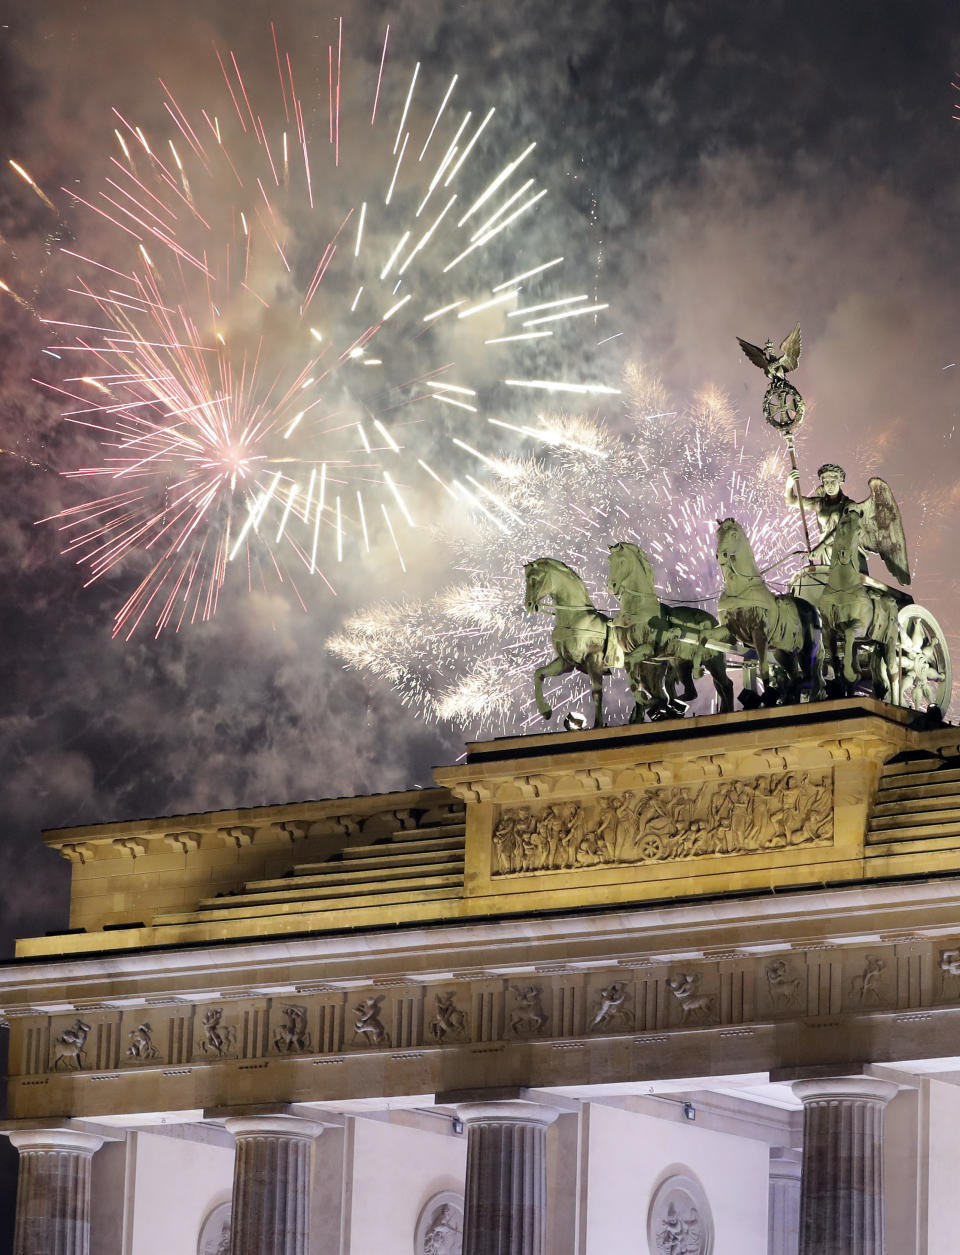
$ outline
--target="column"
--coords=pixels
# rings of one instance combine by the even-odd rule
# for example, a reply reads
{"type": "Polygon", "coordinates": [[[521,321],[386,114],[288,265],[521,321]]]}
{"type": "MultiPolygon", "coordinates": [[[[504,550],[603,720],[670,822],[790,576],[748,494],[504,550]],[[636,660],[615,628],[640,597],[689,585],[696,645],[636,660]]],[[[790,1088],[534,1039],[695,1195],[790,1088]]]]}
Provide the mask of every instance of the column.
{"type": "Polygon", "coordinates": [[[555,1110],[522,1100],[467,1104],[457,1109],[468,1130],[463,1255],[544,1255],[546,1228],[546,1129],[558,1114],[555,1110]]]}
{"type": "Polygon", "coordinates": [[[768,1209],[768,1255],[798,1255],[802,1152],[788,1148],[776,1147],[770,1150],[768,1209]]]}
{"type": "Polygon", "coordinates": [[[57,1129],[10,1130],[6,1134],[19,1151],[19,1168],[13,1255],[90,1255],[90,1188],[92,1155],[102,1146],[102,1138],[77,1130],[57,1129]]]}
{"type": "Polygon", "coordinates": [[[230,1117],[224,1122],[236,1141],[230,1255],[308,1255],[311,1146],[324,1127],[309,1120],[287,1115],[230,1117]]]}
{"type": "Polygon", "coordinates": [[[885,1255],[883,1185],[883,1112],[899,1088],[892,1083],[867,1076],[798,1081],[792,1087],[805,1106],[800,1215],[800,1255],[885,1255]]]}

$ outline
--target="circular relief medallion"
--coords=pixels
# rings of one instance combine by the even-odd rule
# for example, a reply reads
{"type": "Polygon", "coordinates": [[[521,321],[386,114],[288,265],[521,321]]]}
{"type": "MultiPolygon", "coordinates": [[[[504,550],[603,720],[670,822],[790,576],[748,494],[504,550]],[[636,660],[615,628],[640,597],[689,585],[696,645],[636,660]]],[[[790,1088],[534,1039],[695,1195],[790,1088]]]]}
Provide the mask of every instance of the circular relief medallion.
{"type": "Polygon", "coordinates": [[[421,1211],[415,1230],[414,1255],[461,1255],[463,1226],[464,1196],[454,1191],[445,1191],[436,1194],[429,1199],[421,1211]]]}
{"type": "Polygon", "coordinates": [[[225,1202],[218,1205],[207,1215],[201,1227],[197,1250],[199,1255],[230,1255],[231,1215],[231,1202],[225,1202]]]}
{"type": "Polygon", "coordinates": [[[690,1172],[679,1172],[666,1176],[654,1190],[649,1207],[647,1225],[649,1250],[656,1255],[712,1255],[714,1232],[713,1218],[706,1195],[700,1182],[690,1172]]]}

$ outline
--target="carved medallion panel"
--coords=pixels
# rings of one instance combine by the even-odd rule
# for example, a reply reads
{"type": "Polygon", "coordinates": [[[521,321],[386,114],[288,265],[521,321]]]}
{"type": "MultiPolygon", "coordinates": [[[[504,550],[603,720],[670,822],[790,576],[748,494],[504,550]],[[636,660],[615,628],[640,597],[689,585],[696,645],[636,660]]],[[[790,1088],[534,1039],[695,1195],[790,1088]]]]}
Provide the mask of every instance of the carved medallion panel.
{"type": "Polygon", "coordinates": [[[782,772],[740,780],[709,780],[694,786],[672,786],[609,794],[591,801],[503,807],[493,832],[492,869],[495,876],[587,869],[600,866],[653,864],[710,857],[724,857],[833,844],[833,794],[831,773],[782,772]]]}
{"type": "Polygon", "coordinates": [[[464,1197],[455,1191],[443,1191],[432,1196],[422,1208],[416,1225],[413,1247],[414,1255],[461,1255],[463,1238],[464,1197]]]}
{"type": "Polygon", "coordinates": [[[714,1226],[711,1208],[702,1185],[690,1170],[672,1173],[661,1181],[653,1193],[648,1212],[647,1230],[649,1250],[660,1255],[711,1255],[714,1247],[714,1226]]]}

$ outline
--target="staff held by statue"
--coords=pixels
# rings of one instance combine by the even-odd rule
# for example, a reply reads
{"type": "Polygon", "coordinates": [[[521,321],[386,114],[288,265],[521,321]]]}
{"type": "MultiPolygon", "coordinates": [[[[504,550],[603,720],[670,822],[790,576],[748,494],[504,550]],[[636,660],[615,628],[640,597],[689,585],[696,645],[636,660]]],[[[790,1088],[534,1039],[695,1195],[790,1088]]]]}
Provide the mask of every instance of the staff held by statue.
{"type": "Polygon", "coordinates": [[[796,456],[794,430],[803,420],[805,409],[803,398],[793,384],[786,379],[786,374],[797,368],[803,343],[799,322],[776,350],[769,338],[761,348],[737,336],[739,343],[748,359],[765,373],[769,381],[762,403],[765,420],[784,436],[789,455],[800,513],[808,560],[812,565],[812,548],[804,504],[804,498],[799,486],[799,471],[796,456]]]}

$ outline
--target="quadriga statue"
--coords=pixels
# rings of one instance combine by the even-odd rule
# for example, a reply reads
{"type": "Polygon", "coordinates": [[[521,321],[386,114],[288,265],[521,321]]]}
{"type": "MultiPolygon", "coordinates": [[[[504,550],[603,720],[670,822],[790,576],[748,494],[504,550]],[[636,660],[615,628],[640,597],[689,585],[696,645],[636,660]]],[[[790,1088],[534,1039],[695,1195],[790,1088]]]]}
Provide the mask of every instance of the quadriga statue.
{"type": "Polygon", "coordinates": [[[721,712],[734,710],[734,687],[727,674],[724,654],[705,645],[705,638],[715,635],[719,620],[700,608],[667,605],[658,599],[652,563],[644,550],[632,542],[619,542],[610,547],[608,588],[620,603],[620,612],[614,620],[624,654],[624,663],[635,704],[631,722],[641,722],[645,716],[682,715],[698,694],[694,681],[702,676],[705,669],[710,672],[721,712]]]}

